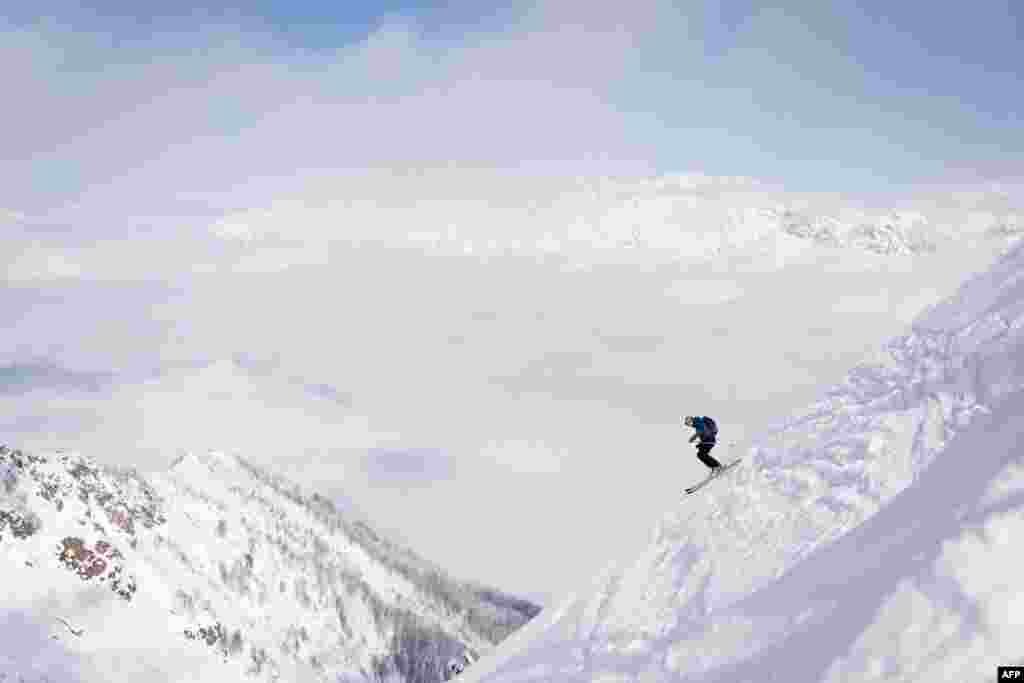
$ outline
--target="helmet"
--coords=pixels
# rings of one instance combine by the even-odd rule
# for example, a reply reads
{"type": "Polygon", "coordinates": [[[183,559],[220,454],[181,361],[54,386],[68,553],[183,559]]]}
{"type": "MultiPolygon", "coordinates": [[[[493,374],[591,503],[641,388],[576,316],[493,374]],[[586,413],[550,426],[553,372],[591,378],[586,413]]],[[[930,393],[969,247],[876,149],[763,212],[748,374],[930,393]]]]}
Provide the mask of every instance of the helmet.
{"type": "Polygon", "coordinates": [[[688,427],[692,427],[693,425],[693,417],[689,416],[685,416],[683,421],[684,425],[688,427]]]}

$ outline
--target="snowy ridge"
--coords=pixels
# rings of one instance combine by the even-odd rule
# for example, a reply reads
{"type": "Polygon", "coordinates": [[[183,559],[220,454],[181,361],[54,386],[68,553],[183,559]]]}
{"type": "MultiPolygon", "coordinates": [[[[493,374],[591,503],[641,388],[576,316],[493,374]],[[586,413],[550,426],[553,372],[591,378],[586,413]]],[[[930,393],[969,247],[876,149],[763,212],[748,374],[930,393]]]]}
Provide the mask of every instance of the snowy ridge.
{"type": "Polygon", "coordinates": [[[448,658],[479,656],[539,611],[534,605],[480,585],[455,582],[436,566],[385,540],[364,523],[345,519],[324,497],[304,495],[297,487],[234,456],[216,453],[182,456],[168,472],[145,479],[133,472],[113,472],[78,454],[36,455],[0,447],[0,476],[5,486],[0,501],[0,538],[5,576],[10,576],[4,603],[10,608],[4,638],[35,639],[45,656],[6,654],[0,673],[32,680],[203,680],[370,681],[439,681],[448,658]]]}
{"type": "Polygon", "coordinates": [[[706,258],[770,238],[788,236],[821,246],[858,249],[883,254],[912,254],[930,252],[946,237],[935,216],[912,210],[884,209],[872,210],[793,197],[779,202],[778,195],[769,198],[759,184],[750,179],[712,178],[682,176],[661,178],[631,185],[622,184],[602,191],[590,190],[584,202],[582,197],[570,194],[562,198],[559,205],[564,210],[572,206],[578,207],[578,215],[567,222],[570,242],[584,242],[598,248],[641,248],[676,251],[682,256],[694,255],[706,258]]]}
{"type": "Polygon", "coordinates": [[[942,236],[929,225],[928,217],[916,212],[893,212],[871,214],[866,212],[859,212],[853,216],[833,215],[820,215],[787,207],[765,211],[766,216],[773,220],[783,233],[826,246],[852,248],[883,254],[901,254],[906,255],[931,252],[937,248],[936,242],[942,236]]]}
{"type": "Polygon", "coordinates": [[[1024,630],[1006,602],[1018,605],[1022,587],[1011,569],[1009,537],[1023,530],[1024,464],[1018,445],[1024,436],[1024,247],[1016,246],[988,272],[967,282],[953,298],[921,314],[910,333],[891,342],[809,409],[791,417],[753,445],[744,464],[683,502],[656,527],[650,547],[631,563],[611,565],[587,588],[525,627],[475,668],[467,681],[770,681],[917,680],[978,680],[994,674],[996,664],[1018,661],[1024,630]],[[900,640],[887,636],[902,629],[910,634],[900,640]]]}
{"type": "Polygon", "coordinates": [[[940,199],[921,200],[892,206],[866,207],[849,199],[784,192],[749,178],[694,175],[661,176],[647,179],[610,178],[580,179],[570,183],[520,187],[515,180],[490,179],[504,194],[492,188],[475,192],[472,178],[447,180],[460,190],[440,189],[432,196],[417,188],[420,183],[389,181],[389,198],[371,199],[356,188],[345,188],[353,197],[333,198],[314,204],[283,200],[267,208],[227,216],[209,229],[222,240],[252,248],[287,249],[307,240],[339,240],[338,225],[345,226],[344,239],[420,248],[430,252],[453,253],[485,259],[501,255],[538,257],[577,266],[637,260],[706,260],[749,247],[796,249],[811,246],[860,250],[882,255],[926,254],[961,238],[1015,241],[1024,229],[1024,196],[1021,188],[1014,186],[943,192],[940,199]]]}

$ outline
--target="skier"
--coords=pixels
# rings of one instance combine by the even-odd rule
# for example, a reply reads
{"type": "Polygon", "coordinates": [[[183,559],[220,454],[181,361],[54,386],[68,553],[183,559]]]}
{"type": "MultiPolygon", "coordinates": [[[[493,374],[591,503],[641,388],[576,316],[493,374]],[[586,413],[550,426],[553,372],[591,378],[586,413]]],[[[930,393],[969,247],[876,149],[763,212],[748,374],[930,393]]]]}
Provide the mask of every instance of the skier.
{"type": "Polygon", "coordinates": [[[467,667],[474,661],[469,652],[464,652],[461,657],[449,659],[446,668],[446,681],[450,681],[464,672],[467,667]]]}
{"type": "Polygon", "coordinates": [[[447,673],[448,677],[447,680],[450,680],[456,676],[464,672],[464,665],[460,662],[454,659],[450,659],[447,665],[447,673]]]}
{"type": "Polygon", "coordinates": [[[717,426],[712,418],[705,416],[685,416],[683,422],[685,426],[695,429],[694,435],[689,439],[690,444],[699,438],[700,442],[697,446],[697,458],[710,469],[713,477],[722,471],[722,464],[708,454],[716,444],[717,426]]]}

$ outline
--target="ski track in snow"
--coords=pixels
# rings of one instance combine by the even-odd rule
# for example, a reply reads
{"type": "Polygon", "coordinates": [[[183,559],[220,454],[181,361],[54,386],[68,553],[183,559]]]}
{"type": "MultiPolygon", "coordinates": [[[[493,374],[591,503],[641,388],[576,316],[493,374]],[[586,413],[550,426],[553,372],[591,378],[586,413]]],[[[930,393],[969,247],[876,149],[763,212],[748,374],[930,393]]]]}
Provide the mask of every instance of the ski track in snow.
{"type": "Polygon", "coordinates": [[[735,682],[987,680],[999,665],[1021,660],[1024,603],[1011,540],[1024,532],[1024,335],[1024,246],[1017,245],[988,272],[967,281],[953,297],[921,313],[907,335],[893,340],[812,406],[782,422],[772,433],[750,446],[748,460],[725,480],[687,497],[656,526],[649,548],[633,561],[609,567],[591,585],[525,626],[495,653],[481,661],[465,680],[501,683],[514,681],[735,682]]]}

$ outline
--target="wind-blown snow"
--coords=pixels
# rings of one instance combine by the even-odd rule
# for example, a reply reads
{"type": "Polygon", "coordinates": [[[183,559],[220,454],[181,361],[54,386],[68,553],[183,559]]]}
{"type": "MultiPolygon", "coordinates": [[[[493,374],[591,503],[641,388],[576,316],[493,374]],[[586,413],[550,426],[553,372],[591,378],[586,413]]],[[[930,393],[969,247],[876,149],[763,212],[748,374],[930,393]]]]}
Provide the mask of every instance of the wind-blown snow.
{"type": "Polygon", "coordinates": [[[1011,249],[990,271],[965,283],[956,295],[919,316],[909,333],[886,344],[876,358],[851,370],[845,382],[750,446],[746,462],[679,505],[658,524],[647,550],[631,562],[610,566],[585,589],[524,628],[467,674],[466,681],[771,681],[788,682],[983,680],[995,675],[996,665],[1022,662],[1024,584],[1015,570],[1013,539],[1024,534],[1024,463],[1019,445],[1024,439],[1024,245],[1011,249]]]}

